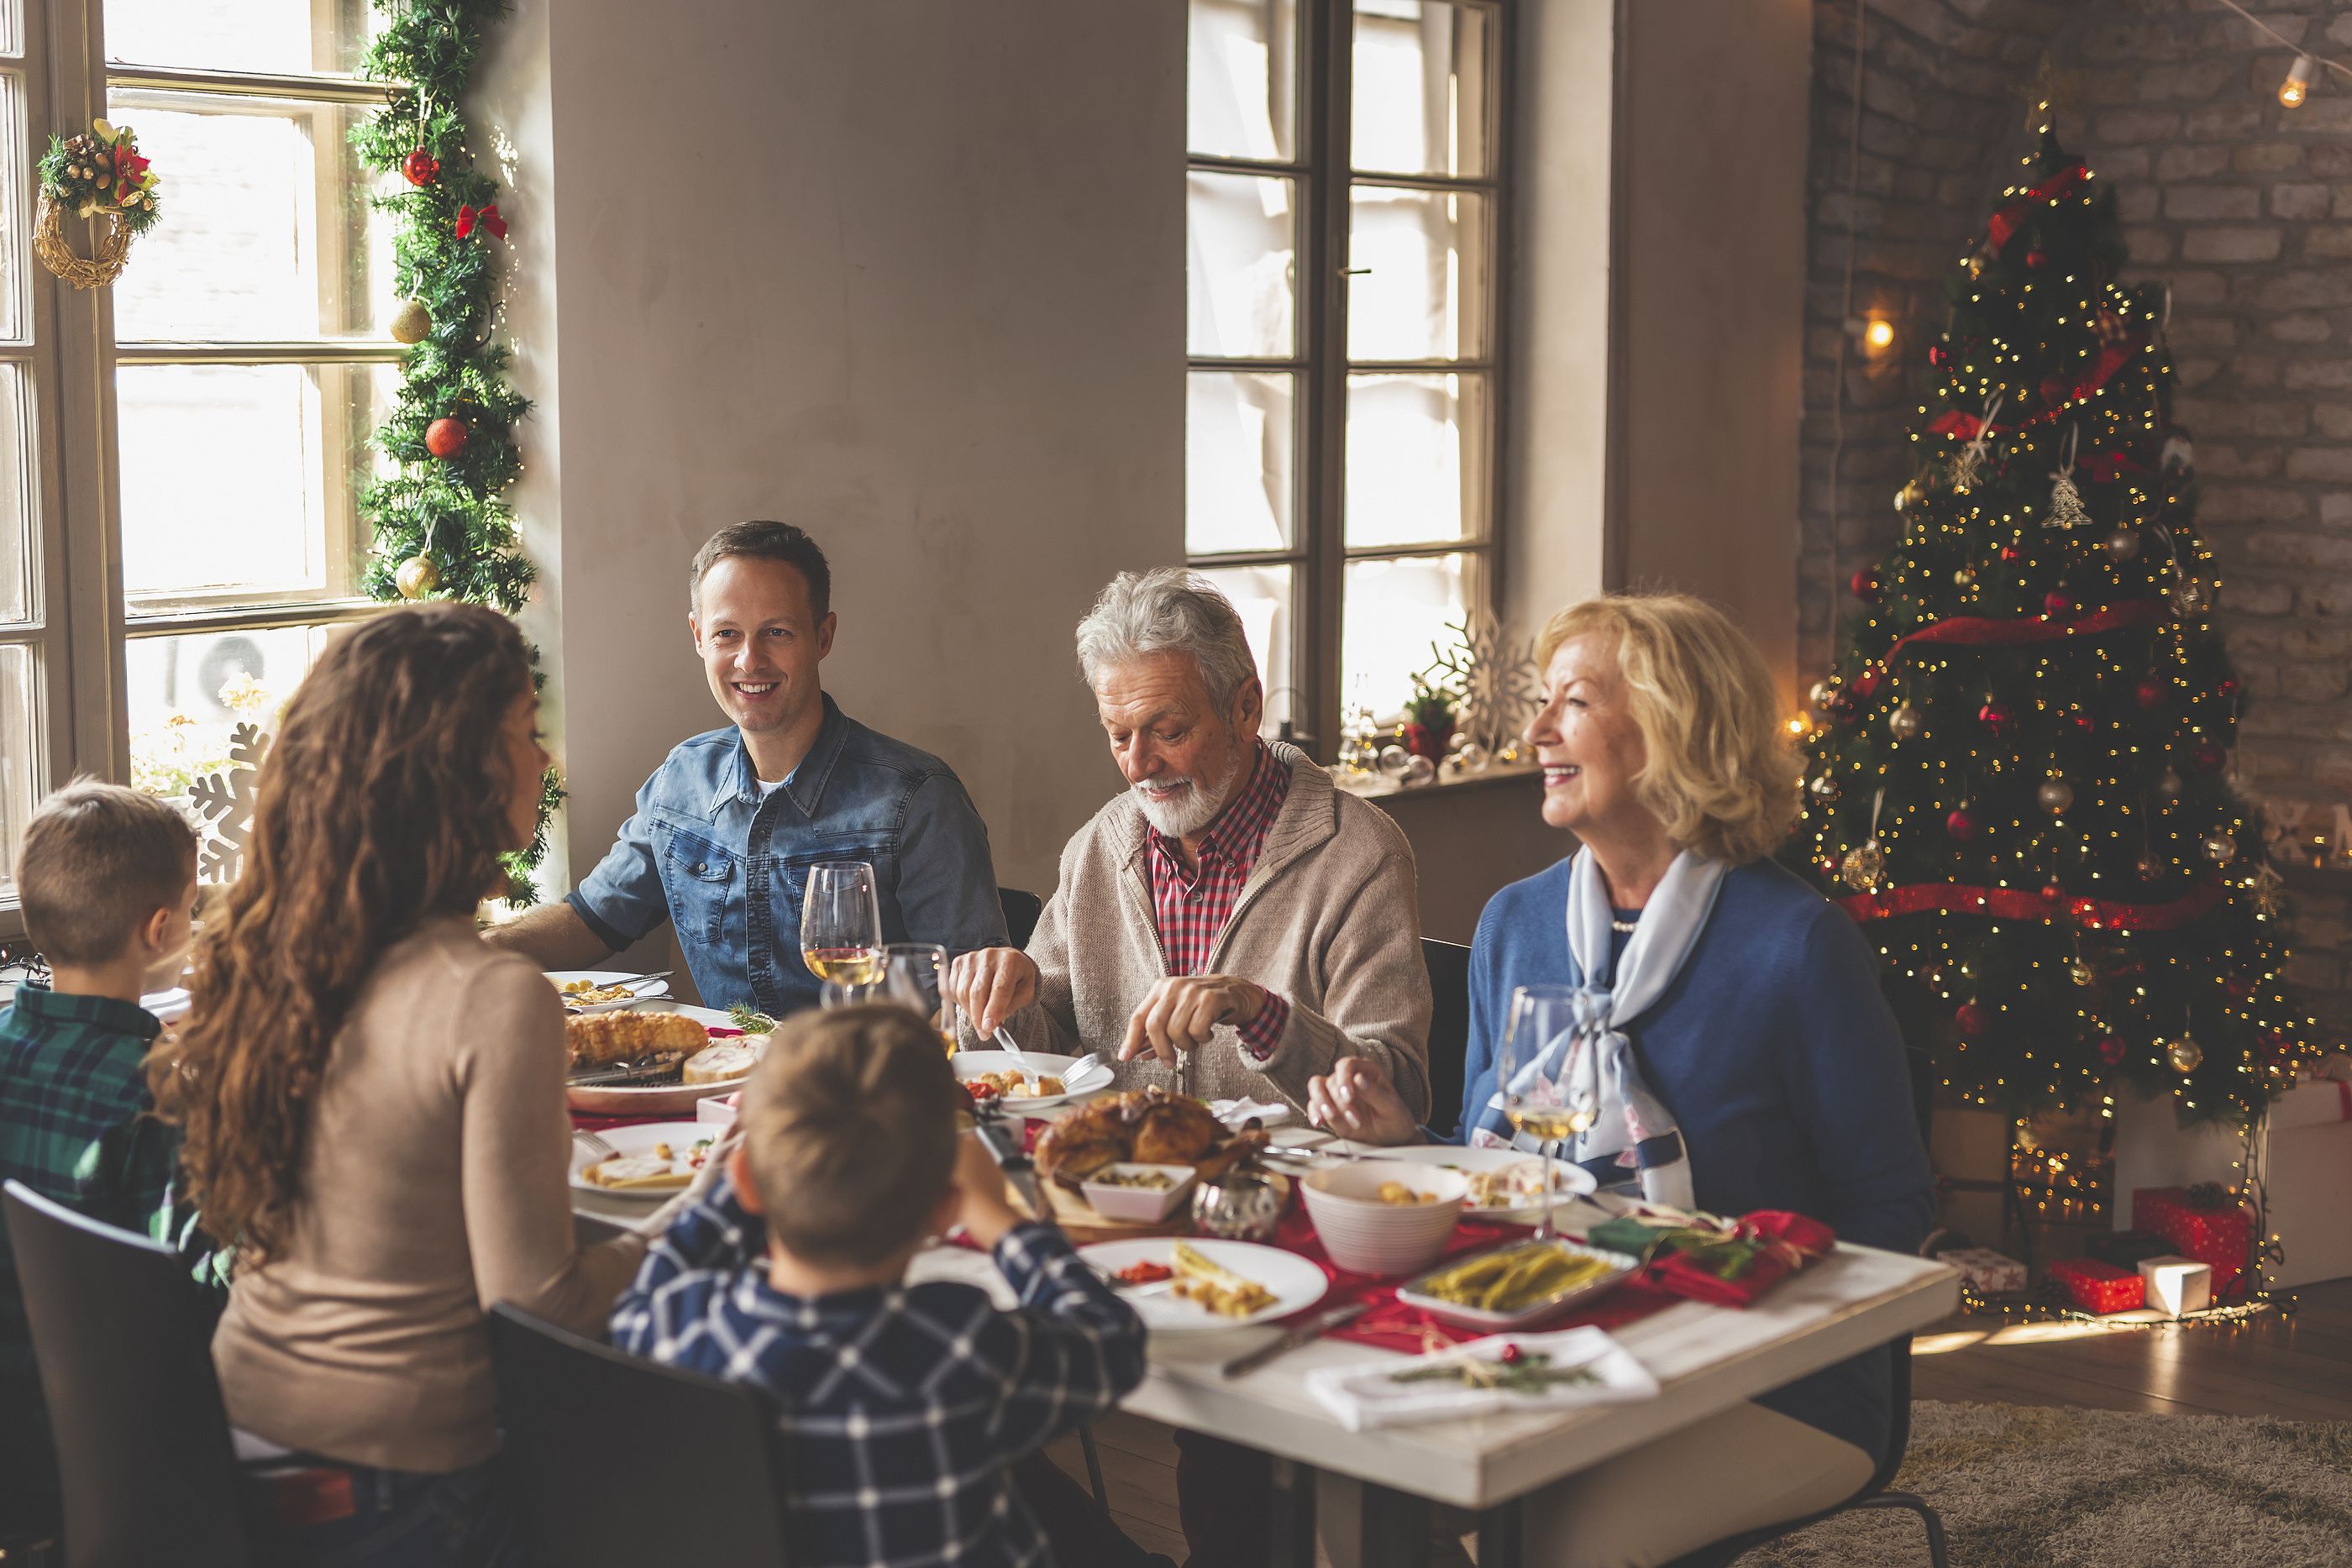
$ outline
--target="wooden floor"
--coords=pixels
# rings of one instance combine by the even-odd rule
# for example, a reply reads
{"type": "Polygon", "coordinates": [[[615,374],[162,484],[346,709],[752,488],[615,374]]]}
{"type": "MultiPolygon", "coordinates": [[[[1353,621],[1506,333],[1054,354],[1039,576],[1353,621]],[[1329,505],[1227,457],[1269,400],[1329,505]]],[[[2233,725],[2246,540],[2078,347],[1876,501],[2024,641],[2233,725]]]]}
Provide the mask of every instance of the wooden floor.
{"type": "MultiPolygon", "coordinates": [[[[2084,1332],[2075,1324],[2000,1324],[1982,1318],[1957,1317],[1915,1341],[1914,1396],[1924,1399],[2352,1422],[2352,1280],[2302,1288],[2294,1315],[2262,1318],[2246,1326],[2084,1332]]],[[[1097,1426],[1097,1439],[1114,1515],[1128,1534],[1149,1551],[1185,1557],[1175,1500],[1172,1441],[1169,1428],[1116,1412],[1097,1426]]],[[[1076,1441],[1069,1438],[1051,1451],[1068,1474],[1083,1482],[1086,1473],[1076,1441]]]]}

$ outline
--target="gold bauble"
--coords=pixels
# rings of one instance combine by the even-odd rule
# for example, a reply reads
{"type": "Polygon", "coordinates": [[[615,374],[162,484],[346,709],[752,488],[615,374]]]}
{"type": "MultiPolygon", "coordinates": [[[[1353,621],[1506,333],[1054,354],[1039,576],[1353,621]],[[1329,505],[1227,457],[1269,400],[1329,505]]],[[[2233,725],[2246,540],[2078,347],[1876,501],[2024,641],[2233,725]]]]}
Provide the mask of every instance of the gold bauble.
{"type": "Polygon", "coordinates": [[[2103,545],[2110,559],[2119,564],[2131,560],[2140,552],[2141,541],[2137,533],[2129,528],[2118,528],[2106,536],[2103,545]]]}
{"type": "Polygon", "coordinates": [[[1845,884],[1858,892],[1871,892],[1885,870],[1885,860],[1883,849],[1875,838],[1846,852],[1841,866],[1841,876],[1845,884]]]}
{"type": "Polygon", "coordinates": [[[2218,831],[2205,838],[2203,848],[2215,865],[2225,866],[2236,858],[2238,847],[2234,839],[2228,833],[2218,831]]]}
{"type": "Polygon", "coordinates": [[[1840,787],[1834,778],[1825,773],[1814,778],[1808,787],[1811,794],[1819,800],[1826,804],[1832,803],[1838,799],[1841,792],[1840,787]]]}
{"type": "Polygon", "coordinates": [[[2182,1073],[2193,1072],[2202,1061],[2202,1047],[2189,1035],[2184,1034],[2181,1038],[2171,1042],[2166,1049],[2167,1060],[2174,1070],[2182,1073]]]}
{"type": "Polygon", "coordinates": [[[433,322],[429,310],[422,300],[411,299],[404,302],[395,313],[389,325],[389,334],[395,341],[404,345],[413,345],[424,340],[432,331],[433,322]]]}
{"type": "Polygon", "coordinates": [[[2040,1135],[2029,1122],[2021,1121],[2015,1124],[2013,1134],[2016,1147],[2028,1154],[2039,1153],[2042,1147],[2040,1135]]]}
{"type": "Polygon", "coordinates": [[[1810,707],[1818,712],[1825,712],[1836,699],[1840,688],[1833,680],[1825,679],[1813,684],[1808,695],[1810,707]]]}
{"type": "Polygon", "coordinates": [[[2037,791],[2038,802],[2042,810],[2053,815],[2063,814],[2074,802],[2074,791],[2063,779],[2053,776],[2043,782],[2037,791]]]}
{"type": "Polygon", "coordinates": [[[430,557],[422,554],[404,559],[396,569],[394,580],[397,591],[403,598],[413,601],[426,598],[441,587],[441,575],[436,564],[430,557]]]}
{"type": "Polygon", "coordinates": [[[2096,975],[2093,967],[2087,960],[2078,957],[2070,962],[2068,971],[2071,980],[2079,987],[2088,988],[2095,984],[2096,975]]]}
{"type": "Polygon", "coordinates": [[[1966,587],[1971,585],[1977,577],[1973,568],[1964,566],[1954,572],[1953,580],[1956,586],[1966,587]]]}
{"type": "Polygon", "coordinates": [[[1898,740],[1909,740],[1916,738],[1925,729],[1925,716],[1918,708],[1906,702],[1900,705],[1889,715],[1888,723],[1890,733],[1898,740]]]}

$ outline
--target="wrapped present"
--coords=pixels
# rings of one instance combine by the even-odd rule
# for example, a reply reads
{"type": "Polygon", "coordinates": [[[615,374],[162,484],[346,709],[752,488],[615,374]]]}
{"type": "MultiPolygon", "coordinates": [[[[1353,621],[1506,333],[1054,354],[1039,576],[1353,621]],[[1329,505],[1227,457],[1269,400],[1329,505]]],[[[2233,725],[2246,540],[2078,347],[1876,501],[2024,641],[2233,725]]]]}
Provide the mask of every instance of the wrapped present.
{"type": "Polygon", "coordinates": [[[2229,1190],[2212,1183],[2189,1187],[2141,1188],[2134,1192],[2134,1225],[2164,1238],[2179,1255],[2208,1264],[2212,1270],[2212,1295],[2219,1301],[2243,1292],[2243,1276],[2252,1243],[2251,1217],[2229,1190]]]}
{"type": "Polygon", "coordinates": [[[1965,1283],[1983,1295],[2023,1292],[2028,1281],[2025,1264],[1988,1249],[1952,1249],[1936,1254],[1936,1260],[1958,1269],[1965,1283]]]}
{"type": "MultiPolygon", "coordinates": [[[[2265,1181],[2267,1234],[2278,1237],[2283,1256],[2266,1270],[2270,1284],[2285,1287],[2352,1275],[2352,1206],[2343,1199],[2352,1188],[2352,1096],[2343,1074],[2352,1073],[2352,1062],[2334,1056],[2319,1063],[2315,1076],[2273,1097],[2254,1133],[2253,1155],[2265,1181]]],[[[2250,1154],[2244,1135],[2234,1126],[2209,1123],[2182,1126],[2170,1095],[2147,1100],[2124,1093],[2116,1107],[2115,1223],[2153,1230],[2146,1218],[2135,1218],[2125,1195],[2146,1188],[2178,1188],[2234,1179],[2234,1166],[2250,1154]]],[[[2216,1296],[2242,1288],[2242,1282],[2216,1264],[2216,1296]]],[[[2169,1241],[2167,1250],[2203,1256],[2169,1241]]]]}
{"type": "Polygon", "coordinates": [[[2130,1229],[2107,1232],[2092,1232],[2085,1240],[2086,1250],[2091,1257],[2122,1270],[2134,1270],[2142,1260],[2169,1255],[2174,1249],[2171,1243],[2149,1231],[2130,1229]]]}
{"type": "Polygon", "coordinates": [[[2203,1310],[2210,1304],[2212,1275],[2209,1265],[2185,1258],[2171,1256],[2144,1260],[2137,1266],[2145,1289],[2147,1304],[2173,1317],[2203,1310]]]}
{"type": "Polygon", "coordinates": [[[2078,1305],[2094,1313],[2104,1314],[2137,1309],[2146,1303],[2146,1285],[2140,1272],[2129,1271],[2095,1259],[2075,1258],[2053,1260],[2047,1269],[2048,1278],[2060,1284],[2078,1305]]]}

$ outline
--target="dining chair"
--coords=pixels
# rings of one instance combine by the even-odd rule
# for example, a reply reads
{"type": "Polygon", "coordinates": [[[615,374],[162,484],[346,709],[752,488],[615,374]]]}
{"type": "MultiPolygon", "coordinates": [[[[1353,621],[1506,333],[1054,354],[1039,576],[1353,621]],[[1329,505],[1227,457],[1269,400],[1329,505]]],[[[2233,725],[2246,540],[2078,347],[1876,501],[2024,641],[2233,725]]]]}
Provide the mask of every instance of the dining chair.
{"type": "Polygon", "coordinates": [[[504,1437],[502,1457],[531,1561],[579,1568],[643,1568],[649,1563],[675,1561],[788,1566],[788,1518],[780,1486],[783,1448],[772,1407],[757,1390],[652,1362],[577,1335],[505,1303],[488,1312],[491,1354],[504,1437]]]}
{"type": "Polygon", "coordinates": [[[1746,1552],[1845,1512],[1866,1510],[1904,1510],[1918,1514],[1925,1527],[1931,1568],[1948,1568],[1946,1535],[1939,1513],[1926,1500],[1911,1492],[1889,1490],[1905,1458],[1911,1420],[1911,1337],[1906,1335],[1892,1343],[1895,1359],[1892,1378],[1892,1427],[1887,1453],[1870,1480],[1850,1500],[1806,1517],[1759,1528],[1712,1544],[1671,1562],[1665,1568],[1726,1568],[1746,1552]]]}
{"type": "Polygon", "coordinates": [[[1025,949],[1042,915],[1043,901],[1039,894],[1021,890],[999,887],[999,898],[1011,944],[1015,949],[1025,949]]]}
{"type": "Polygon", "coordinates": [[[211,1319],[181,1258],[142,1235],[94,1221],[9,1180],[0,1193],[50,1419],[63,1491],[63,1568],[245,1568],[251,1559],[239,1506],[235,1448],[210,1354],[211,1319]]]}
{"type": "Polygon", "coordinates": [[[1428,1040],[1428,1071],[1433,1100],[1426,1125],[1440,1137],[1449,1136],[1458,1122],[1463,1099],[1469,1027],[1469,946],[1424,936],[1421,944],[1433,990],[1433,1011],[1428,1040]]]}

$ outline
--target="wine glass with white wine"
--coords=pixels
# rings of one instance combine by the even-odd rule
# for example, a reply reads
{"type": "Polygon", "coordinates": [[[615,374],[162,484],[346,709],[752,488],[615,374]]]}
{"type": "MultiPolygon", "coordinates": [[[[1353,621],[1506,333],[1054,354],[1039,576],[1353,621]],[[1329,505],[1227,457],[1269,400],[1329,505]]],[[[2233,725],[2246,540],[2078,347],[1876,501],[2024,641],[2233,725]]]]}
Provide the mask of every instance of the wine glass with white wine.
{"type": "Polygon", "coordinates": [[[1553,1220],[1554,1160],[1561,1146],[1590,1129],[1597,1115],[1597,1084],[1584,1065],[1591,1042],[1577,1027],[1576,991],[1570,987],[1537,984],[1514,989],[1506,1033],[1496,1055],[1496,1079],[1501,1086],[1506,1117],[1517,1131],[1538,1139],[1544,1200],[1542,1219],[1534,1239],[1549,1239],[1556,1234],[1553,1220]]]}
{"type": "Polygon", "coordinates": [[[873,866],[863,862],[824,862],[811,865],[803,903],[800,935],[803,959],[810,972],[824,983],[822,1004],[830,1008],[855,999],[857,992],[880,981],[885,968],[885,953],[873,866]]]}

